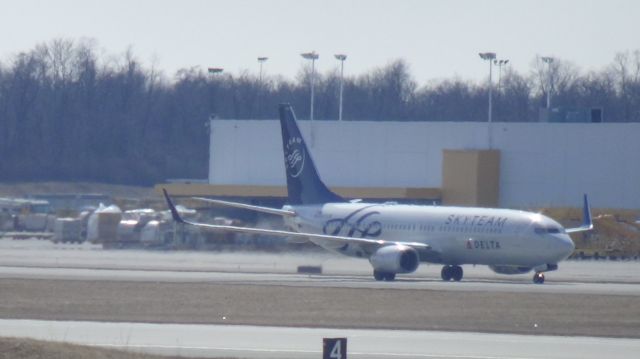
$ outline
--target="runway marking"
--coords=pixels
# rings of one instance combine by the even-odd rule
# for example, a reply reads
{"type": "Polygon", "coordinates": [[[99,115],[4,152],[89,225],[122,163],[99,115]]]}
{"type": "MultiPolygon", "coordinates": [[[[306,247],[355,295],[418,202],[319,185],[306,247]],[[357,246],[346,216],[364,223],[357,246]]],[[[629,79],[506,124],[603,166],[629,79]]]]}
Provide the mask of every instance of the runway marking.
{"type": "MultiPolygon", "coordinates": [[[[245,352],[257,352],[298,354],[321,354],[322,352],[318,350],[279,349],[255,348],[238,348],[216,347],[194,346],[149,345],[141,344],[107,344],[93,343],[91,344],[83,344],[92,347],[107,347],[123,349],[160,349],[183,350],[199,350],[222,351],[245,352]]],[[[488,356],[445,354],[431,354],[409,353],[370,352],[348,352],[348,355],[363,356],[401,357],[439,358],[462,359],[534,359],[534,357],[495,356],[488,356]]]]}

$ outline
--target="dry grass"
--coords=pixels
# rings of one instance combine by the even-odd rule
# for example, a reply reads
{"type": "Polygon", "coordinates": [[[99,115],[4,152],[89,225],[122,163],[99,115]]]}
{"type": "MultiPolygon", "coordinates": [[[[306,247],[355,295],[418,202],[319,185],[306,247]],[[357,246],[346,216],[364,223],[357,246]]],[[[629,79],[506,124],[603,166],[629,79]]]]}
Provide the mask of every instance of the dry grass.
{"type": "Polygon", "coordinates": [[[97,359],[161,359],[180,358],[175,356],[164,356],[145,354],[86,346],[64,343],[41,341],[29,339],[17,338],[4,338],[0,337],[0,359],[84,359],[88,358],[97,359]]]}
{"type": "Polygon", "coordinates": [[[475,291],[463,292],[442,290],[299,287],[291,286],[213,283],[130,282],[105,281],[0,279],[0,318],[12,318],[46,320],[67,320],[166,323],[218,324],[388,329],[439,330],[533,334],[601,336],[640,338],[640,303],[637,296],[593,294],[534,293],[475,291]]]}
{"type": "MultiPolygon", "coordinates": [[[[598,252],[602,255],[622,255],[631,257],[640,255],[640,224],[635,223],[640,216],[638,211],[630,210],[598,209],[593,211],[594,230],[590,232],[574,233],[572,237],[576,246],[576,253],[581,252],[589,253],[598,252]]],[[[577,208],[555,208],[553,209],[543,209],[541,212],[557,220],[567,227],[579,226],[582,221],[582,210],[577,208]]]]}

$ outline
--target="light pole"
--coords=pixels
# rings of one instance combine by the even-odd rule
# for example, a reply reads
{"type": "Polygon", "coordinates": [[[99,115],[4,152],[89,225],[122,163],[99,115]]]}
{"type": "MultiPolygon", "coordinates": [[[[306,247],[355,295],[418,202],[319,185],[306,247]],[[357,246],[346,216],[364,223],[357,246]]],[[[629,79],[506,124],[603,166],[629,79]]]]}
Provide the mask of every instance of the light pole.
{"type": "Polygon", "coordinates": [[[260,68],[259,73],[259,81],[260,85],[262,85],[262,81],[263,77],[262,78],[263,72],[263,65],[268,59],[268,57],[258,57],[257,59],[259,63],[260,68]]]}
{"type": "Polygon", "coordinates": [[[498,60],[493,60],[493,64],[499,67],[499,71],[498,90],[502,89],[501,88],[501,77],[502,67],[508,63],[510,61],[507,59],[502,59],[498,60]]]}
{"type": "Polygon", "coordinates": [[[347,56],[348,55],[342,54],[337,54],[336,53],[335,58],[341,62],[340,82],[339,99],[339,121],[342,121],[343,99],[343,93],[344,71],[344,61],[346,60],[347,56]]]}
{"type": "Polygon", "coordinates": [[[548,85],[546,101],[546,107],[548,111],[550,109],[551,101],[552,82],[551,71],[551,65],[554,60],[554,58],[550,57],[541,57],[542,61],[547,64],[547,79],[548,85]]]}
{"type": "Polygon", "coordinates": [[[301,54],[302,57],[308,60],[311,60],[312,67],[311,74],[311,81],[310,85],[311,89],[310,110],[310,120],[313,121],[314,117],[314,96],[315,74],[315,62],[320,56],[314,51],[310,52],[301,54]]]}
{"type": "MultiPolygon", "coordinates": [[[[212,119],[216,116],[215,111],[216,113],[217,109],[215,105],[216,100],[215,95],[216,97],[215,90],[215,84],[212,83],[211,88],[212,106],[210,115],[210,119],[212,119]]],[[[209,74],[212,81],[217,74],[221,74],[223,72],[223,68],[213,67],[209,67],[208,70],[208,74],[209,74]]]]}
{"type": "Polygon", "coordinates": [[[259,63],[259,82],[257,92],[256,104],[257,112],[260,113],[262,112],[263,96],[263,65],[268,59],[268,57],[258,57],[257,60],[259,63]]]}
{"type": "MultiPolygon", "coordinates": [[[[211,137],[213,132],[212,129],[212,125],[211,121],[215,119],[217,110],[216,103],[216,88],[217,84],[214,83],[215,76],[223,72],[223,68],[215,67],[208,67],[208,73],[211,80],[211,85],[210,89],[211,93],[211,111],[209,115],[209,122],[207,122],[210,139],[209,142],[209,162],[210,166],[209,175],[209,180],[211,180],[211,175],[212,151],[212,147],[213,143],[211,137]]],[[[174,225],[174,236],[173,240],[175,245],[176,239],[176,225],[174,225]]]]}
{"type": "Polygon", "coordinates": [[[489,149],[493,148],[492,147],[492,67],[493,61],[496,57],[496,53],[491,52],[487,52],[483,53],[478,53],[482,60],[488,60],[489,64],[489,92],[488,113],[488,141],[489,149]]]}

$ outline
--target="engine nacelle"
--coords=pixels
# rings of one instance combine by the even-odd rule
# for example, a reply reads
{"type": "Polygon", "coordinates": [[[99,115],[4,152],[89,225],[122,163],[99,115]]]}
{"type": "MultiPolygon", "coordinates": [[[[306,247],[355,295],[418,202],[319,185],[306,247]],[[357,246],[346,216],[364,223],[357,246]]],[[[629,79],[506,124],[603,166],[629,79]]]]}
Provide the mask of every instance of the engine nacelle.
{"type": "Polygon", "coordinates": [[[495,273],[502,274],[510,275],[519,274],[524,274],[529,272],[533,268],[519,266],[501,265],[492,265],[488,267],[493,270],[495,273]]]}
{"type": "Polygon", "coordinates": [[[543,272],[554,271],[558,269],[558,265],[556,264],[543,264],[545,265],[541,265],[534,268],[536,272],[543,272]]]}
{"type": "Polygon", "coordinates": [[[378,249],[369,259],[370,262],[375,270],[382,272],[397,273],[410,273],[415,271],[419,264],[419,256],[416,250],[411,247],[403,245],[389,245],[378,249]]]}

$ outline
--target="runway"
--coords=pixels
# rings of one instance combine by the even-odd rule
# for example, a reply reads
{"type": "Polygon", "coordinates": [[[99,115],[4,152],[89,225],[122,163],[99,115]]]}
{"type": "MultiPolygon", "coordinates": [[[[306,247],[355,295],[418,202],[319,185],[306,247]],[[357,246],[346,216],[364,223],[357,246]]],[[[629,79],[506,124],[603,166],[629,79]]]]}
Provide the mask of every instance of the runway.
{"type": "Polygon", "coordinates": [[[321,328],[295,328],[243,326],[162,324],[34,321],[30,320],[0,320],[0,336],[14,336],[116,348],[170,355],[209,357],[235,357],[265,359],[270,358],[317,358],[321,356],[322,337],[346,337],[348,341],[348,356],[359,358],[397,358],[416,359],[433,358],[456,359],[527,359],[606,358],[610,359],[635,357],[640,351],[640,340],[583,337],[530,336],[516,335],[426,331],[333,329],[321,328]]]}
{"type": "Polygon", "coordinates": [[[637,353],[640,340],[640,262],[562,262],[559,271],[548,273],[545,285],[532,285],[530,275],[508,276],[495,274],[485,267],[466,266],[463,282],[442,282],[439,277],[440,266],[422,264],[416,273],[398,276],[396,282],[376,282],[371,276],[371,268],[367,261],[334,256],[327,253],[227,253],[120,250],[106,251],[95,245],[55,245],[46,241],[0,241],[0,319],[0,335],[36,336],[45,340],[72,338],[71,333],[80,333],[72,341],[171,354],[260,358],[295,358],[318,357],[322,336],[349,336],[350,356],[373,358],[540,358],[629,357],[631,352],[637,353]],[[310,275],[295,273],[299,265],[322,265],[322,274],[310,275]],[[102,336],[86,336],[95,331],[102,336]],[[154,342],[154,335],[164,339],[154,342]]]}
{"type": "Polygon", "coordinates": [[[99,246],[87,244],[77,245],[57,245],[48,241],[34,240],[20,241],[0,240],[0,277],[61,279],[193,282],[204,281],[266,285],[270,284],[298,286],[366,288],[423,289],[466,291],[487,291],[553,293],[611,294],[640,295],[640,261],[620,262],[588,261],[569,261],[561,263],[558,271],[547,273],[547,282],[541,286],[531,286],[531,274],[509,276],[496,274],[485,266],[464,266],[465,276],[461,283],[445,283],[440,280],[440,266],[422,263],[416,272],[406,275],[399,275],[394,283],[372,281],[372,270],[368,261],[338,256],[325,252],[303,253],[229,253],[122,250],[105,251],[99,246]],[[303,265],[322,266],[322,275],[300,275],[296,273],[297,267],[303,265]]]}
{"type": "Polygon", "coordinates": [[[468,292],[486,291],[508,293],[604,294],[640,296],[640,285],[631,283],[569,282],[550,280],[543,285],[533,285],[527,280],[511,280],[505,277],[499,280],[478,276],[472,276],[459,283],[441,281],[436,275],[399,277],[395,282],[378,282],[373,280],[370,275],[310,275],[290,273],[249,273],[188,271],[144,270],[64,268],[36,267],[16,267],[0,266],[0,278],[8,278],[107,281],[158,282],[179,283],[217,283],[266,286],[317,287],[375,289],[416,290],[420,289],[425,290],[468,292]]]}

